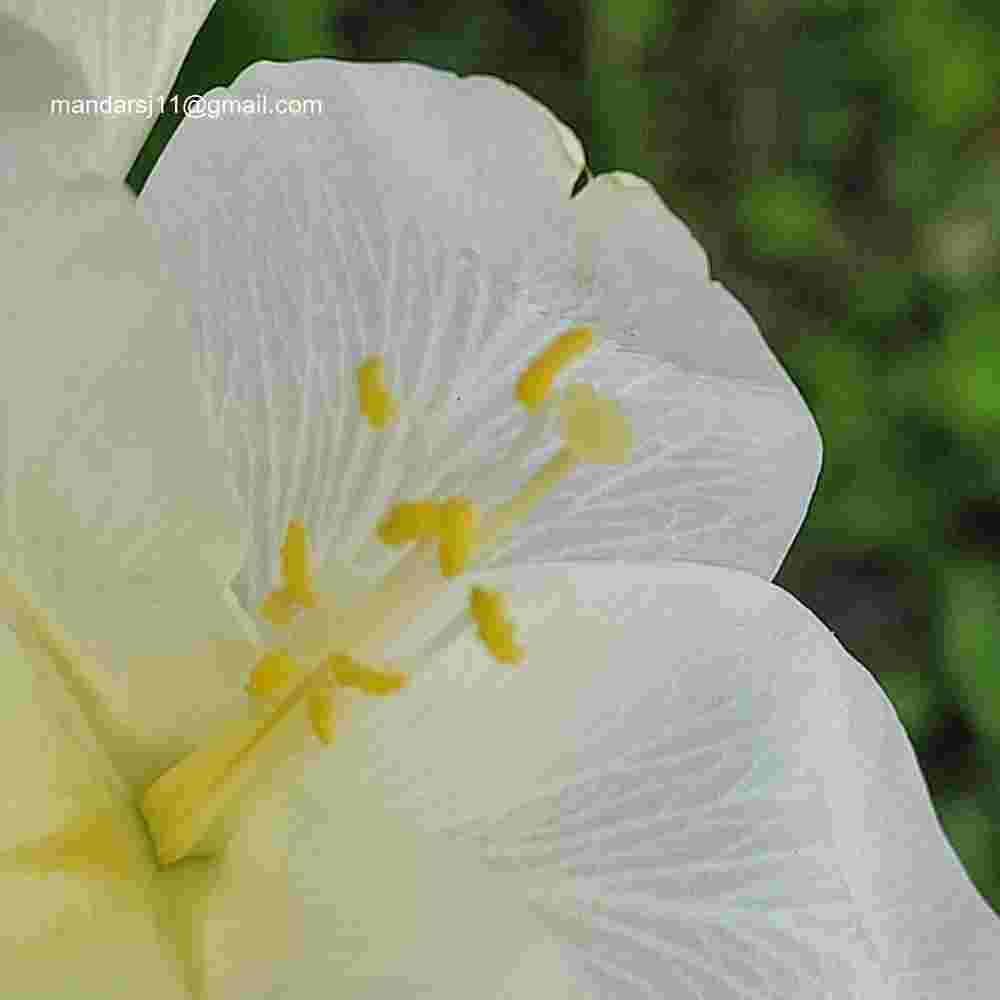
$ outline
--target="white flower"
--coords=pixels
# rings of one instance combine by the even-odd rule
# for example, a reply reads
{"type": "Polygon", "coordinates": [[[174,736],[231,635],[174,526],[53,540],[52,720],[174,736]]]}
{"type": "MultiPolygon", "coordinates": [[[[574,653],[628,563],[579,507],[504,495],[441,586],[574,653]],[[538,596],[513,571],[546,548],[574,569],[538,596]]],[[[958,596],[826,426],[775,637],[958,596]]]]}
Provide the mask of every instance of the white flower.
{"type": "Polygon", "coordinates": [[[578,141],[541,106],[506,84],[407,66],[311,62],[249,69],[232,90],[323,98],[323,117],[229,117],[183,124],[150,179],[139,206],[107,181],[17,175],[6,244],[5,454],[0,719],[0,958],[9,995],[29,997],[547,998],[984,997],[1000,971],[1000,927],[943,838],[902,726],[871,677],[803,606],[769,583],[800,523],[817,475],[820,443],[808,412],[741,306],[708,276],[704,253],[645,183],[616,174],[568,198],[583,161],[578,141]],[[586,326],[601,335],[567,375],[601,391],[567,388],[565,373],[535,407],[545,370],[529,367],[554,338],[586,326]],[[421,540],[400,560],[400,548],[408,515],[421,540]],[[197,306],[191,323],[174,288],[185,288],[197,306]],[[517,491],[543,465],[551,483],[517,491]]]}

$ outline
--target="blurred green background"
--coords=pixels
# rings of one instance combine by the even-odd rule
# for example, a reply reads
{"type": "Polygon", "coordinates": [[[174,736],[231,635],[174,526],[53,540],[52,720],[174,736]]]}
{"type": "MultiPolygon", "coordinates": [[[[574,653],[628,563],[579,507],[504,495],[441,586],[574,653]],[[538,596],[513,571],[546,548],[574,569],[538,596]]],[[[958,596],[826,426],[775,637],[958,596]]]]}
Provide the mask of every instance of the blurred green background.
{"type": "MultiPolygon", "coordinates": [[[[977,886],[1000,912],[1000,304],[997,273],[1000,191],[1000,6],[993,0],[548,0],[447,0],[374,2],[222,0],[213,11],[182,70],[176,89],[182,96],[227,83],[249,62],[323,55],[366,60],[416,60],[464,73],[492,73],[516,83],[551,107],[583,140],[593,172],[622,168],[649,178],[707,249],[715,272],[746,304],[816,415],[826,445],[824,469],[809,517],[777,581],[817,613],[850,651],[877,675],[910,732],[945,828],[977,886]]],[[[129,178],[137,189],[178,120],[161,119],[129,178]]]]}

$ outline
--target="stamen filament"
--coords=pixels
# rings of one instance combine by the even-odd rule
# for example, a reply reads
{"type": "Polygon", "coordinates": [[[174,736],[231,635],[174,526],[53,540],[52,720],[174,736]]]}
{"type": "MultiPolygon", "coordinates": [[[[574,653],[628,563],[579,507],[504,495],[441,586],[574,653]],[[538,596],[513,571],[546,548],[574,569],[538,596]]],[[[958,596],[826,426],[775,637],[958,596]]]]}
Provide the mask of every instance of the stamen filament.
{"type": "Polygon", "coordinates": [[[441,575],[438,559],[437,546],[433,540],[416,544],[383,579],[380,585],[359,608],[353,609],[348,621],[338,637],[342,648],[352,657],[363,662],[380,660],[385,643],[396,636],[422,612],[428,608],[447,587],[449,582],[441,575]]]}
{"type": "Polygon", "coordinates": [[[476,554],[479,559],[484,555],[517,523],[525,519],[541,501],[564,479],[573,472],[581,460],[570,448],[564,447],[534,474],[514,497],[494,509],[483,518],[479,534],[479,543],[476,554]]]}
{"type": "MultiPolygon", "coordinates": [[[[425,540],[414,546],[383,579],[377,589],[359,606],[351,609],[350,616],[337,631],[337,645],[351,656],[362,661],[380,660],[386,642],[398,635],[446,589],[449,582],[442,574],[434,540],[425,540]]],[[[517,495],[482,518],[475,536],[475,546],[469,558],[479,558],[487,553],[506,531],[529,515],[536,505],[576,468],[580,461],[570,448],[563,448],[528,480],[517,495]]],[[[313,622],[304,620],[292,626],[286,640],[289,646],[308,656],[320,656],[328,651],[318,647],[308,637],[316,632],[313,622]]]]}

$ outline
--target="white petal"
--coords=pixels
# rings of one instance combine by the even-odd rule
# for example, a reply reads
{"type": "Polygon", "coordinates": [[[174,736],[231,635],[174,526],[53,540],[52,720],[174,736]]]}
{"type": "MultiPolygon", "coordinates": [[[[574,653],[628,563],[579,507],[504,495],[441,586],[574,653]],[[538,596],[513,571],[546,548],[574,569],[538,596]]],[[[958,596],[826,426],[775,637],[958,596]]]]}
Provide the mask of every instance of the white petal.
{"type": "MultiPolygon", "coordinates": [[[[699,375],[606,342],[574,369],[573,376],[618,399],[633,425],[635,447],[629,462],[620,467],[582,466],[513,532],[508,546],[491,560],[493,566],[566,560],[693,561],[746,570],[770,579],[777,571],[804,517],[819,468],[820,441],[814,424],[798,396],[774,385],[699,375]]],[[[555,442],[526,458],[524,478],[555,453],[555,442]]],[[[728,294],[721,288],[710,292],[717,304],[728,294]]]]}
{"type": "Polygon", "coordinates": [[[4,235],[6,364],[3,368],[5,478],[0,503],[0,542],[15,586],[78,646],[82,655],[141,684],[127,669],[135,657],[173,657],[193,654],[216,640],[252,640],[254,630],[227,587],[243,556],[243,510],[230,483],[198,373],[186,310],[162,275],[155,245],[123,187],[94,182],[51,191],[18,188],[22,209],[4,235]]]}
{"type": "MultiPolygon", "coordinates": [[[[0,18],[9,14],[47,38],[80,67],[85,85],[82,90],[70,86],[57,92],[46,87],[44,95],[72,99],[85,97],[154,100],[166,98],[188,47],[212,6],[213,0],[76,0],[72,4],[59,0],[1,0],[0,18]]],[[[132,113],[102,114],[99,120],[99,135],[88,153],[88,167],[116,180],[124,178],[159,110],[158,106],[151,115],[132,107],[132,113]]],[[[0,109],[6,106],[0,97],[0,109]]]]}
{"type": "Polygon", "coordinates": [[[185,995],[161,946],[162,940],[148,896],[154,866],[143,857],[145,834],[116,782],[110,762],[94,744],[92,734],[60,682],[36,651],[23,651],[5,626],[0,632],[0,797],[4,813],[0,831],[0,956],[5,996],[73,1000],[98,996],[118,1000],[134,997],[138,985],[149,1000],[181,1000],[185,995]],[[123,849],[111,859],[122,875],[103,878],[99,869],[44,870],[29,863],[25,852],[70,830],[85,836],[87,820],[110,823],[120,832],[113,840],[123,849]]]}
{"type": "Polygon", "coordinates": [[[175,919],[172,929],[191,983],[200,984],[205,1000],[240,1000],[244,998],[296,996],[281,991],[293,965],[301,960],[304,900],[297,892],[293,894],[288,872],[287,809],[279,798],[266,801],[256,801],[244,825],[219,858],[188,859],[158,871],[156,885],[175,919]]]}
{"type": "Polygon", "coordinates": [[[357,1000],[464,1000],[469,997],[517,1000],[533,996],[569,1000],[585,996],[571,977],[557,945],[528,907],[527,898],[514,880],[491,873],[467,846],[417,831],[383,808],[377,791],[362,783],[357,773],[343,777],[332,749],[310,772],[307,790],[299,796],[291,862],[293,881],[304,902],[303,949],[300,960],[289,964],[283,984],[289,997],[342,996],[357,1000]]]}
{"type": "Polygon", "coordinates": [[[517,536],[503,562],[604,558],[694,561],[748,570],[771,579],[776,572],[801,525],[820,470],[821,444],[816,425],[796,389],[767,346],[746,310],[721,284],[709,280],[707,257],[682,222],[671,214],[650,184],[625,173],[598,176],[572,201],[578,212],[580,265],[583,278],[594,283],[601,327],[622,349],[607,348],[588,357],[572,374],[622,398],[635,423],[638,450],[632,463],[612,478],[603,470],[584,470],[517,536]]]}
{"type": "Polygon", "coordinates": [[[582,154],[551,114],[514,88],[488,78],[462,78],[414,65],[351,64],[319,60],[285,65],[257,64],[230,88],[207,96],[322,99],[322,115],[231,115],[183,122],[146,184],[139,207],[164,232],[174,270],[196,294],[205,355],[235,452],[240,489],[254,502],[256,551],[241,578],[240,596],[255,604],[271,581],[288,518],[303,516],[320,552],[350,565],[389,500],[403,487],[434,489],[444,474],[439,461],[429,470],[405,428],[379,436],[358,419],[355,368],[368,353],[384,353],[391,392],[412,402],[422,432],[432,421],[426,411],[436,403],[446,429],[476,427],[480,436],[470,473],[492,463],[503,436],[522,420],[513,405],[514,378],[527,359],[575,316],[574,223],[567,195],[582,154]],[[498,402],[506,424],[493,437],[491,425],[498,402]]]}
{"type": "MultiPolygon", "coordinates": [[[[414,65],[356,65],[317,61],[287,66],[254,66],[224,95],[321,98],[323,115],[231,115],[183,124],[142,193],[141,208],[168,236],[174,269],[197,291],[204,352],[236,462],[236,475],[255,515],[254,548],[236,588],[246,605],[255,605],[274,582],[279,547],[289,518],[304,517],[317,553],[377,574],[391,561],[370,542],[375,522],[394,499],[467,493],[483,503],[505,498],[494,484],[480,488],[525,421],[512,399],[515,379],[535,350],[572,321],[598,313],[606,332],[625,341],[626,351],[609,345],[579,370],[625,398],[640,432],[638,459],[628,470],[584,470],[517,535],[503,562],[561,558],[694,559],[774,575],[801,521],[819,469],[819,439],[808,411],[742,308],[722,287],[709,284],[704,253],[648,187],[619,175],[594,182],[569,204],[563,196],[583,154],[546,111],[497,81],[463,80],[414,65]],[[356,366],[368,353],[385,353],[390,389],[412,401],[396,431],[376,434],[359,419],[353,378],[356,366]],[[676,325],[679,335],[665,344],[644,336],[636,355],[630,334],[676,325]],[[582,289],[577,243],[595,279],[582,289]]],[[[530,473],[537,452],[502,483],[509,493],[530,473]]]]}
{"type": "MultiPolygon", "coordinates": [[[[428,635],[458,612],[472,582],[504,588],[528,659],[517,671],[491,663],[470,631],[442,651],[406,691],[345,728],[330,761],[345,777],[384,790],[386,803],[416,824],[479,844],[491,864],[527,885],[534,902],[572,946],[597,985],[596,995],[620,998],[660,996],[709,1000],[750,997],[922,998],[988,996],[1000,974],[1000,922],[973,887],[938,825],[910,744],[891,706],[874,681],[812,614],[787,594],[750,574],[686,564],[663,568],[623,565],[542,567],[477,575],[457,586],[417,631],[428,635]]],[[[404,636],[391,653],[407,653],[412,640],[404,636]]],[[[337,780],[331,778],[328,808],[335,809],[337,780]]]]}
{"type": "Polygon", "coordinates": [[[5,996],[76,1000],[143,996],[155,1000],[185,1000],[194,994],[218,1000],[236,1000],[281,979],[301,928],[300,906],[288,890],[286,809],[279,799],[259,802],[221,859],[191,859],[163,870],[157,867],[147,829],[135,806],[135,790],[121,779],[56,665],[19,621],[17,635],[0,625],[0,803],[4,803],[0,833],[0,948],[5,996]],[[183,984],[207,987],[207,993],[189,992],[183,984]]]}
{"type": "Polygon", "coordinates": [[[652,186],[640,177],[620,172],[596,176],[574,200],[578,231],[578,265],[582,278],[600,285],[602,313],[607,317],[610,335],[622,341],[630,350],[661,358],[695,376],[708,375],[774,386],[798,399],[797,391],[748,315],[734,307],[731,296],[716,282],[710,282],[708,257],[683,222],[671,212],[652,186]]]}
{"type": "Polygon", "coordinates": [[[36,30],[0,11],[0,176],[12,183],[18,173],[28,177],[40,170],[53,170],[65,176],[78,174],[85,168],[90,151],[98,137],[98,120],[85,116],[57,116],[52,114],[50,101],[67,93],[91,97],[83,71],[70,52],[59,48],[36,30]]]}

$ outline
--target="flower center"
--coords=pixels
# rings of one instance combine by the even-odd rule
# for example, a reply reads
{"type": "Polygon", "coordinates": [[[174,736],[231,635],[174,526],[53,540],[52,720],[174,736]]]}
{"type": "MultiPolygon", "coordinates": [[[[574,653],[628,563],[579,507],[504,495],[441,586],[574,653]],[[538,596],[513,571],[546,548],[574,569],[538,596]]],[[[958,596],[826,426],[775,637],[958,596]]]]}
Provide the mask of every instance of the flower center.
{"type": "MultiPolygon", "coordinates": [[[[281,552],[282,586],[269,593],[259,608],[260,616],[283,632],[280,644],[262,654],[251,675],[248,691],[271,705],[263,720],[237,724],[177,763],[147,788],[140,805],[164,866],[198,851],[232,815],[246,806],[255,788],[289,756],[288,739],[283,739],[297,710],[304,706],[313,733],[324,745],[334,741],[338,707],[348,689],[377,697],[401,692],[409,678],[382,663],[384,648],[446,589],[451,581],[481,560],[581,463],[618,464],[627,461],[632,446],[630,425],[614,401],[600,398],[589,385],[574,385],[558,400],[563,447],[508,501],[485,513],[465,497],[400,503],[389,510],[378,526],[378,537],[386,546],[412,547],[372,593],[346,616],[338,615],[331,599],[313,589],[308,541],[303,521],[291,520],[281,552]]],[[[549,401],[555,379],[564,368],[594,345],[590,329],[576,328],[560,336],[530,364],[518,381],[515,398],[531,411],[549,401]]],[[[501,593],[474,586],[470,591],[469,617],[483,643],[498,662],[513,665],[522,663],[526,650],[518,644],[501,593]]],[[[376,432],[392,426],[400,409],[385,386],[383,360],[373,356],[357,372],[360,410],[376,432]]]]}

